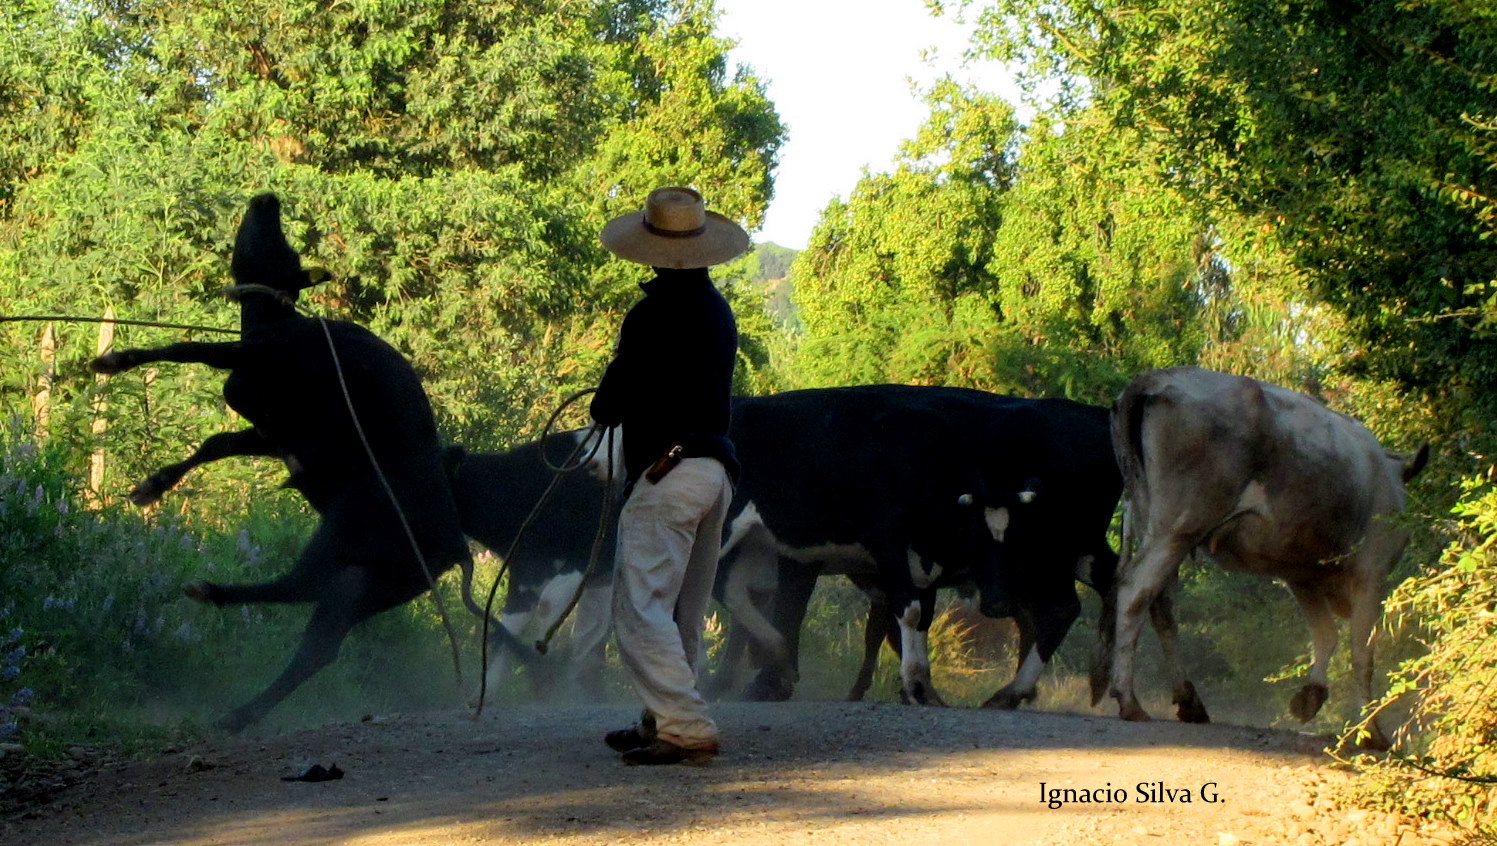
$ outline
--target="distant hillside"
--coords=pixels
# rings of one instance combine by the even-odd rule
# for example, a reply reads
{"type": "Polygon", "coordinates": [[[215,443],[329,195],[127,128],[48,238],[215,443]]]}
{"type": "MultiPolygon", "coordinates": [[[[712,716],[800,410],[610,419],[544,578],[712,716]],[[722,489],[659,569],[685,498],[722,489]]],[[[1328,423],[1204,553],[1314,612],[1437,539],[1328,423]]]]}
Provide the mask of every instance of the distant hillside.
{"type": "Polygon", "coordinates": [[[756,245],[753,256],[756,266],[751,273],[751,278],[764,286],[768,295],[767,308],[781,323],[788,324],[794,321],[793,288],[791,277],[791,268],[798,251],[769,242],[756,245]]]}
{"type": "Polygon", "coordinates": [[[787,278],[790,274],[791,265],[798,251],[769,242],[757,244],[754,255],[758,263],[758,270],[754,277],[756,281],[767,282],[787,278]]]}

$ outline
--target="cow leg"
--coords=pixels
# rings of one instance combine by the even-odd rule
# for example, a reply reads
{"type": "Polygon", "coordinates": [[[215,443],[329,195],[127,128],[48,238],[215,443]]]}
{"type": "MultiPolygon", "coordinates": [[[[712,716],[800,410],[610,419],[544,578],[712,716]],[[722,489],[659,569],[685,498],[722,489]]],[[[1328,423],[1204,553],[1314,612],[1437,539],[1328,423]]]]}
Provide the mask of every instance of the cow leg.
{"type": "MultiPolygon", "coordinates": [[[[1352,672],[1364,713],[1373,700],[1372,695],[1374,642],[1377,624],[1382,612],[1383,575],[1375,577],[1354,577],[1349,588],[1352,594],[1349,634],[1351,640],[1352,672]]],[[[1367,737],[1358,744],[1368,750],[1385,751],[1391,748],[1391,742],[1380,727],[1374,713],[1366,722],[1367,737]]],[[[1400,554],[1402,550],[1401,543],[1397,548],[1400,554]]]]}
{"type": "Polygon", "coordinates": [[[1290,712],[1303,723],[1316,716],[1328,696],[1329,664],[1337,643],[1337,633],[1335,619],[1328,599],[1319,587],[1290,583],[1291,592],[1299,603],[1311,631],[1314,655],[1310,672],[1305,684],[1291,697],[1290,712]]]}
{"type": "Polygon", "coordinates": [[[1146,542],[1127,572],[1122,573],[1117,588],[1118,596],[1110,693],[1118,701],[1121,719],[1136,721],[1147,721],[1150,717],[1138,702],[1134,691],[1133,668],[1134,656],[1145,612],[1177,569],[1185,554],[1196,544],[1175,537],[1156,537],[1146,542]]]}
{"type": "Polygon", "coordinates": [[[760,526],[732,540],[719,564],[720,600],[732,618],[727,647],[709,687],[720,695],[736,689],[748,655],[761,669],[760,676],[748,685],[743,695],[749,700],[776,701],[788,698],[794,686],[792,653],[777,617],[780,605],[781,569],[779,554],[773,550],[773,537],[760,526]]]}
{"type": "Polygon", "coordinates": [[[783,701],[789,699],[798,680],[798,648],[800,631],[815,584],[819,569],[780,557],[778,564],[778,587],[774,601],[773,628],[784,640],[782,660],[776,662],[768,660],[774,656],[763,656],[767,662],[745,692],[745,698],[754,701],[783,701]]]}
{"type": "Polygon", "coordinates": [[[1098,637],[1093,649],[1089,669],[1089,683],[1092,705],[1096,706],[1106,693],[1111,672],[1112,656],[1116,622],[1116,570],[1119,558],[1104,542],[1093,556],[1083,575],[1078,564],[1078,577],[1098,593],[1101,603],[1098,627],[1098,637]]]}
{"type": "Polygon", "coordinates": [[[855,577],[849,577],[862,590],[870,603],[864,629],[864,647],[862,663],[853,685],[847,696],[847,701],[861,701],[872,684],[880,651],[884,642],[888,642],[897,655],[901,654],[901,646],[892,629],[888,624],[890,610],[884,593],[869,581],[855,577]]]}
{"type": "Polygon", "coordinates": [[[243,343],[237,342],[181,342],[150,349],[138,348],[115,351],[99,356],[89,364],[94,373],[115,374],[146,364],[167,361],[177,363],[201,363],[217,369],[232,370],[242,364],[244,353],[243,343]]]}
{"type": "Polygon", "coordinates": [[[746,627],[739,622],[736,616],[730,613],[724,643],[719,652],[717,665],[702,691],[703,695],[709,699],[722,699],[731,696],[739,687],[748,670],[750,635],[746,627]]]}
{"type": "Polygon", "coordinates": [[[1039,654],[1036,635],[1038,627],[1030,610],[1022,606],[1014,616],[1019,635],[1019,641],[1017,653],[1018,661],[1014,678],[985,702],[983,708],[1006,710],[1014,710],[1026,701],[1033,701],[1038,678],[1045,665],[1039,654]]]}
{"type": "Polygon", "coordinates": [[[193,454],[184,461],[161,468],[134,487],[127,496],[136,506],[145,506],[157,501],[168,490],[175,486],[188,472],[201,465],[229,457],[240,456],[281,457],[281,451],[265,440],[258,430],[252,428],[236,432],[219,433],[207,438],[193,454]]]}
{"type": "MultiPolygon", "coordinates": [[[[487,691],[492,692],[501,689],[513,673],[514,663],[514,655],[497,633],[497,629],[491,629],[489,641],[489,661],[484,684],[487,691]]],[[[532,610],[506,612],[498,622],[498,626],[505,630],[513,639],[520,639],[534,617],[532,610]]]]}
{"type": "Polygon", "coordinates": [[[1038,679],[1080,614],[1081,606],[1073,584],[1069,584],[1047,600],[1021,610],[1015,618],[1020,630],[1020,663],[1014,679],[990,698],[984,707],[1011,709],[1036,699],[1038,679]]]}
{"type": "Polygon", "coordinates": [[[259,721],[299,686],[329,664],[336,658],[343,641],[353,626],[367,617],[365,572],[360,569],[346,566],[334,581],[328,598],[315,606],[298,648],[287,667],[265,690],[218,721],[217,726],[231,733],[236,733],[259,721]]]}
{"type": "Polygon", "coordinates": [[[574,612],[570,683],[572,688],[580,693],[587,693],[596,689],[604,667],[607,640],[612,630],[610,610],[612,591],[612,579],[608,578],[591,584],[585,588],[574,612]]]}
{"type": "Polygon", "coordinates": [[[931,682],[931,669],[929,659],[928,632],[934,614],[935,589],[920,589],[895,618],[901,634],[901,665],[902,699],[908,704],[945,706],[931,682]]]}
{"type": "Polygon", "coordinates": [[[1089,672],[1089,683],[1092,705],[1096,706],[1108,691],[1112,672],[1116,632],[1117,610],[1117,587],[1113,585],[1100,593],[1101,605],[1098,627],[1098,638],[1094,647],[1089,672]]]}
{"type": "Polygon", "coordinates": [[[1195,688],[1186,675],[1179,655],[1178,644],[1178,627],[1174,612],[1175,600],[1178,590],[1178,573],[1171,577],[1149,607],[1151,621],[1159,640],[1164,661],[1172,686],[1172,703],[1177,706],[1177,717],[1181,722],[1196,723],[1210,723],[1209,715],[1195,688]]]}
{"type": "MultiPolygon", "coordinates": [[[[548,580],[541,592],[533,614],[525,628],[531,641],[538,645],[545,635],[570,609],[572,599],[583,580],[584,574],[576,569],[560,573],[548,580]]],[[[550,659],[531,665],[530,678],[534,694],[543,698],[557,695],[557,685],[561,680],[558,676],[564,672],[556,660],[550,659]]]]}
{"type": "Polygon", "coordinates": [[[226,585],[207,582],[194,582],[183,587],[184,592],[189,598],[202,602],[210,602],[219,606],[236,604],[265,603],[287,604],[318,601],[324,591],[315,585],[299,570],[294,570],[282,577],[268,582],[260,583],[226,585]]]}

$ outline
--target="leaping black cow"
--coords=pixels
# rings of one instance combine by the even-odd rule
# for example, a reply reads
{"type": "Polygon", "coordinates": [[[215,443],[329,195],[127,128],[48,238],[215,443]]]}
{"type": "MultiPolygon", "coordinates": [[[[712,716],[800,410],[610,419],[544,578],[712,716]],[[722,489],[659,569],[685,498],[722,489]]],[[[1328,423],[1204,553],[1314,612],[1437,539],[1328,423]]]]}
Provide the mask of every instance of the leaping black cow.
{"type": "Polygon", "coordinates": [[[432,410],[415,370],[399,352],[360,325],[340,320],[320,320],[298,314],[294,304],[299,291],[315,282],[282,232],[279,199],[268,193],[252,198],[236,235],[231,268],[240,295],[241,339],[223,343],[183,342],[152,349],[125,349],[101,355],[90,364],[97,373],[113,374],[154,362],[200,363],[230,372],[223,387],[224,400],[252,424],[250,429],[213,436],[187,461],[161,469],[131,492],[132,499],[142,504],[155,500],[196,465],[234,455],[272,456],[283,459],[291,473],[288,485],[300,491],[322,518],[293,567],[280,577],[258,584],[193,583],[184,589],[191,598],[220,605],[246,603],[309,603],[314,607],[299,646],[285,670],[259,694],[221,718],[219,726],[236,732],[258,721],[301,684],[333,660],[347,634],[358,623],[419,596],[448,568],[472,566],[444,468],[432,410]]]}
{"type": "MultiPolygon", "coordinates": [[[[1387,452],[1361,423],[1330,410],[1308,396],[1245,377],[1186,367],[1147,372],[1135,378],[1119,397],[1111,432],[1126,486],[1124,558],[1120,566],[1110,686],[1124,719],[1148,720],[1133,691],[1133,655],[1145,607],[1174,579],[1183,556],[1196,549],[1228,568],[1286,580],[1308,620],[1314,640],[1314,660],[1308,681],[1291,700],[1291,711],[1302,721],[1315,716],[1327,696],[1327,666],[1337,639],[1333,614],[1349,618],[1354,679],[1364,707],[1372,698],[1372,638],[1390,570],[1401,554],[1408,535],[1395,521],[1405,502],[1404,485],[1421,470],[1428,457],[1427,445],[1411,458],[1387,452]],[[1132,556],[1127,539],[1136,531],[1140,549],[1132,556]]],[[[1206,720],[1206,711],[1171,650],[1166,651],[1182,719],[1206,720]]],[[[1387,739],[1374,721],[1369,721],[1368,747],[1386,747],[1387,739]]]]}

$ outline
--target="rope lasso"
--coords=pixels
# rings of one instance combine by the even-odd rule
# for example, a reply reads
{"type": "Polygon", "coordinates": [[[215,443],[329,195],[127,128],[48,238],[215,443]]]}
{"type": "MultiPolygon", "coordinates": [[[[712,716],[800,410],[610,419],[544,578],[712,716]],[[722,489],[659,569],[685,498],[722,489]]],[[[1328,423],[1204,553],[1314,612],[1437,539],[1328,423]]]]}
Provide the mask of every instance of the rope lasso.
{"type": "Polygon", "coordinates": [[[463,676],[456,635],[452,627],[444,602],[436,588],[436,581],[416,539],[414,532],[393,488],[383,471],[366,436],[354,406],[331,333],[324,318],[315,316],[326,338],[342,392],[356,431],[379,480],[399,518],[401,525],[426,578],[450,645],[454,669],[459,687],[463,686],[463,676]]]}
{"type": "Polygon", "coordinates": [[[199,331],[232,334],[240,334],[240,329],[140,320],[70,315],[0,315],[0,323],[15,322],[65,322],[88,323],[104,323],[174,329],[189,331],[199,331]]]}
{"type": "Polygon", "coordinates": [[[602,546],[606,537],[608,524],[612,517],[614,500],[614,447],[615,427],[610,427],[606,430],[607,446],[607,467],[601,514],[590,551],[588,564],[569,602],[548,628],[541,640],[536,642],[536,649],[544,655],[550,642],[560,627],[577,605],[589,581],[594,574],[600,558],[602,546]]]}

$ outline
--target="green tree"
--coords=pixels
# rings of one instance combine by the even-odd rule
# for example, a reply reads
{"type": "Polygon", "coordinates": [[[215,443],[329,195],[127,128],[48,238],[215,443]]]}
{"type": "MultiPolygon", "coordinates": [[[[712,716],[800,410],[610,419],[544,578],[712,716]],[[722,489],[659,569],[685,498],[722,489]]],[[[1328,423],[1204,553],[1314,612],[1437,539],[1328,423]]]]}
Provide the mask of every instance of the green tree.
{"type": "Polygon", "coordinates": [[[797,359],[798,380],[806,386],[887,381],[968,384],[979,382],[984,363],[982,334],[992,323],[990,260],[1004,193],[1012,180],[1017,126],[1010,106],[1001,99],[964,89],[949,80],[938,83],[927,97],[932,113],[916,137],[903,145],[894,173],[864,175],[847,201],[834,200],[823,212],[807,250],[797,256],[793,269],[797,313],[803,327],[797,359]]]}
{"type": "Polygon", "coordinates": [[[1061,119],[1042,115],[1030,129],[1019,163],[1018,178],[1005,200],[1005,212],[989,268],[997,283],[994,299],[1001,314],[994,351],[994,382],[1000,389],[1027,394],[1061,394],[1106,405],[1138,369],[1194,362],[1209,338],[1201,317],[1211,307],[1225,307],[1230,295],[1229,274],[1219,253],[1210,220],[1198,214],[1161,181],[1153,151],[1111,131],[1095,112],[1084,110],[1061,119]]]}
{"type": "Polygon", "coordinates": [[[1497,271],[1497,246],[1490,240],[1491,198],[1497,195],[1490,127],[1497,80],[1497,14],[1486,4],[1383,0],[1354,4],[1323,0],[1298,5],[1239,0],[1209,6],[1180,0],[1107,0],[1100,2],[1009,0],[977,3],[989,52],[1027,66],[1034,84],[1059,84],[1061,99],[1094,104],[1119,131],[1134,131],[1158,146],[1164,176],[1203,205],[1252,217],[1292,259],[1311,300],[1327,302],[1339,312],[1358,353],[1340,364],[1356,374],[1389,379],[1447,401],[1452,417],[1483,428],[1497,410],[1497,395],[1475,389],[1497,377],[1493,343],[1483,324],[1497,271]]]}
{"type": "MultiPolygon", "coordinates": [[[[423,371],[447,436],[490,447],[532,434],[563,395],[596,379],[632,284],[595,241],[607,215],[639,204],[654,181],[699,184],[719,209],[751,225],[761,219],[783,130],[758,81],[744,72],[729,78],[713,5],[704,1],[457,3],[411,0],[336,5],[280,0],[72,3],[33,1],[0,8],[0,27],[19,47],[0,59],[0,109],[13,119],[0,132],[6,154],[0,167],[0,288],[9,312],[103,314],[232,326],[233,307],[218,297],[234,226],[249,194],[269,188],[284,194],[292,243],[334,278],[306,297],[313,310],[364,322],[406,352],[423,371]]],[[[144,455],[141,426],[170,443],[191,444],[226,422],[214,375],[195,368],[162,368],[108,383],[109,414],[123,428],[110,441],[123,483],[161,458],[144,455]]],[[[94,328],[59,327],[55,432],[88,447],[93,383],[82,366],[94,353],[94,328]]],[[[0,328],[24,357],[4,375],[11,398],[37,392],[45,374],[34,325],[0,328]]],[[[120,329],[120,343],[145,346],[176,337],[162,330],[120,329]]]]}
{"type": "Polygon", "coordinates": [[[1062,395],[1107,403],[1138,368],[1194,361],[1208,338],[1198,318],[1211,307],[1225,309],[1230,298],[1226,262],[1218,255],[1210,222],[1161,182],[1153,152],[1109,131],[1098,115],[1084,110],[1062,118],[1047,115],[1021,133],[1006,102],[944,83],[931,92],[932,117],[905,149],[894,173],[865,175],[849,200],[831,203],[795,268],[797,309],[804,328],[799,370],[808,384],[884,381],[962,384],[1027,395],[1062,395]]]}

